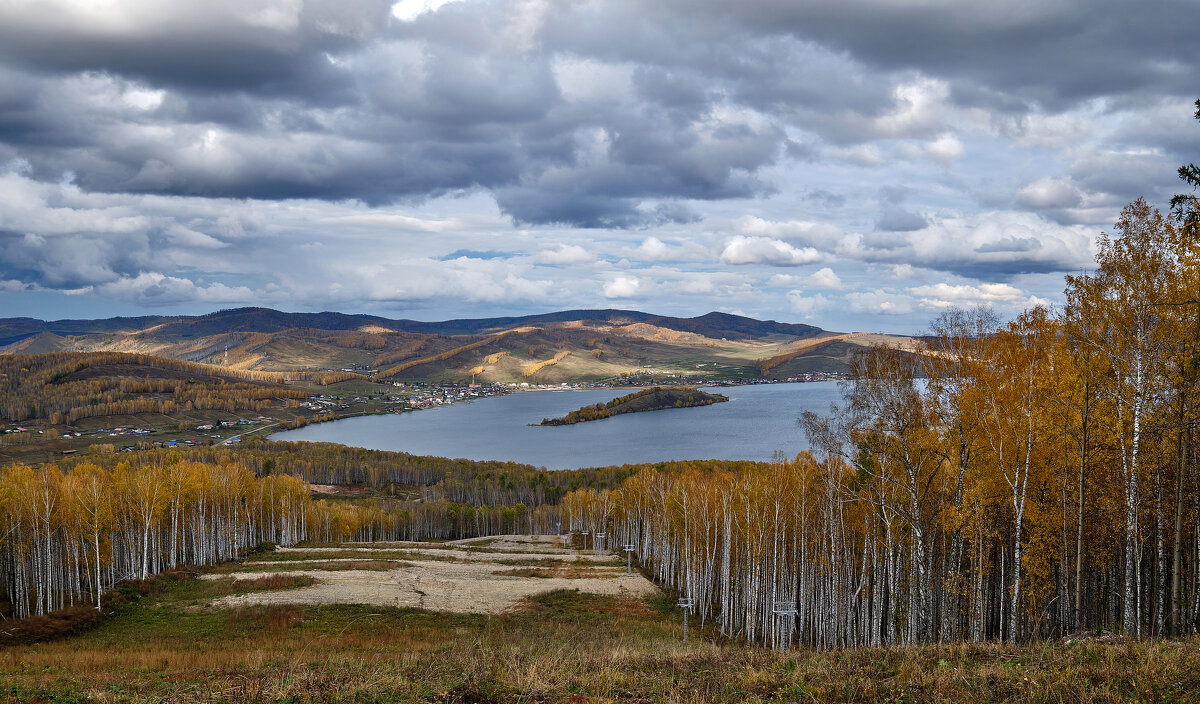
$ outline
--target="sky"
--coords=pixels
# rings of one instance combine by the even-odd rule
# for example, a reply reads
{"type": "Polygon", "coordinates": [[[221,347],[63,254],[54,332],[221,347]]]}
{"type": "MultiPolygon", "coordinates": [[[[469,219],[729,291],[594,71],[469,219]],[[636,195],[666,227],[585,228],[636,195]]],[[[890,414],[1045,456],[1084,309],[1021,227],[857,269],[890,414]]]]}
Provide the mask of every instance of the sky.
{"type": "Polygon", "coordinates": [[[1003,316],[1062,300],[1063,276],[1090,268],[1100,232],[1110,232],[1122,206],[1139,197],[1161,206],[1183,188],[1175,169],[1200,155],[1200,129],[1191,103],[1200,96],[1200,16],[1194,1],[977,0],[602,0],[7,0],[0,4],[0,316],[47,319],[206,312],[251,304],[298,312],[330,310],[423,320],[527,314],[574,308],[619,308],[690,317],[714,310],[848,331],[918,332],[949,306],[991,305],[1003,316]]]}

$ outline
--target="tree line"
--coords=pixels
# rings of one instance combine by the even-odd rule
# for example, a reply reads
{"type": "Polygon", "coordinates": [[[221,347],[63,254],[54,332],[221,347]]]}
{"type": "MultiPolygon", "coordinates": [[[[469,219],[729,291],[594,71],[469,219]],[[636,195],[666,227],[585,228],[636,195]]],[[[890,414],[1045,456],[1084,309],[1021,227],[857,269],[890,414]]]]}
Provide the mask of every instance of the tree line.
{"type": "MultiPolygon", "coordinates": [[[[367,486],[389,495],[404,494],[418,496],[422,502],[446,501],[474,506],[513,506],[523,504],[531,509],[544,504],[559,504],[568,493],[582,489],[614,489],[638,472],[650,468],[666,471],[682,471],[689,468],[735,471],[762,464],[749,461],[697,460],[625,465],[553,471],[531,465],[513,462],[457,459],[351,447],[333,443],[273,441],[250,436],[237,448],[223,446],[144,450],[132,454],[139,461],[167,461],[171,455],[206,463],[237,461],[243,463],[257,475],[282,474],[294,475],[311,484],[367,486]]],[[[59,462],[68,467],[77,459],[65,458],[59,462]]]]}
{"type": "Polygon", "coordinates": [[[305,538],[311,532],[307,522],[326,520],[321,506],[312,502],[304,482],[287,476],[257,477],[238,463],[206,464],[179,460],[171,464],[119,462],[109,469],[90,462],[78,463],[66,471],[52,464],[35,469],[21,463],[0,469],[0,573],[9,613],[18,618],[88,603],[100,606],[102,593],[122,580],[140,578],[182,565],[206,565],[238,557],[249,547],[262,542],[289,544],[305,538]]]}
{"type": "Polygon", "coordinates": [[[255,440],[240,448],[205,447],[120,453],[99,451],[34,468],[20,463],[0,468],[0,614],[21,617],[85,603],[98,604],[101,593],[123,580],[140,578],[179,566],[210,564],[239,557],[258,543],[292,544],[305,540],[329,543],[348,541],[452,539],[511,533],[557,533],[565,528],[562,499],[575,490],[609,491],[643,469],[675,473],[702,467],[706,471],[734,471],[759,465],[751,462],[679,462],[553,472],[520,464],[423,457],[319,443],[279,443],[255,440]],[[370,485],[383,491],[372,499],[314,500],[309,483],[370,485]]]}
{"type": "Polygon", "coordinates": [[[1112,235],[1101,235],[1095,271],[1066,278],[1065,304],[1054,310],[1036,306],[1002,326],[990,309],[950,310],[935,320],[920,355],[880,346],[856,353],[840,404],[827,415],[807,414],[800,421],[814,451],[737,471],[642,471],[614,490],[579,490],[563,498],[568,524],[630,542],[657,578],[695,600],[701,618],[717,621],[721,631],[764,643],[797,642],[828,648],[941,641],[1024,640],[1106,629],[1137,637],[1177,636],[1200,631],[1200,489],[1197,474],[1200,360],[1200,240],[1193,220],[1172,221],[1139,199],[1124,209],[1112,235]]]}
{"type": "Polygon", "coordinates": [[[170,451],[98,455],[34,468],[18,463],[0,469],[0,615],[21,618],[88,603],[100,606],[102,594],[123,580],[140,579],[176,567],[208,565],[241,557],[250,548],[263,543],[289,545],[306,540],[327,543],[350,541],[449,539],[511,533],[558,533],[562,523],[559,504],[488,505],[454,501],[442,496],[426,500],[314,500],[308,483],[296,476],[258,470],[236,452],[209,458],[170,451]]]}

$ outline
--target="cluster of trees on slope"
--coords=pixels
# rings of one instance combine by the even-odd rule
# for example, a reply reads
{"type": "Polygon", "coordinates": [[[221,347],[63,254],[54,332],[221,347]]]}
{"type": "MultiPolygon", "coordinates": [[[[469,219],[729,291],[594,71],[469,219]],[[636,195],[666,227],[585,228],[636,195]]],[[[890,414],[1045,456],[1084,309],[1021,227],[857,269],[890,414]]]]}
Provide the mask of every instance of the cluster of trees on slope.
{"type": "Polygon", "coordinates": [[[701,617],[718,621],[722,630],[765,643],[789,637],[823,647],[1058,636],[1088,629],[1114,629],[1135,637],[1187,634],[1200,630],[1200,488],[1196,471],[1200,404],[1200,235],[1193,224],[1177,227],[1141,200],[1124,209],[1114,237],[1102,236],[1095,273],[1067,278],[1066,304],[1055,312],[1038,307],[1001,327],[989,310],[949,311],[936,320],[923,357],[884,348],[864,349],[854,360],[843,407],[827,418],[808,414],[802,421],[816,452],[744,472],[641,472],[614,491],[579,491],[563,499],[570,526],[609,531],[618,540],[631,542],[658,578],[696,600],[701,617]],[[795,607],[796,618],[774,615],[795,607]]]}
{"type": "Polygon", "coordinates": [[[36,470],[20,464],[0,468],[0,576],[12,616],[23,617],[90,602],[99,607],[102,592],[124,579],[139,578],[181,565],[205,565],[238,557],[246,548],[261,542],[293,543],[312,533],[309,521],[327,520],[310,499],[307,487],[299,480],[281,475],[256,479],[250,471],[236,463],[206,464],[183,461],[168,465],[152,462],[135,466],[123,461],[108,469],[90,462],[79,463],[66,472],[51,464],[36,470]]]}
{"type": "Polygon", "coordinates": [[[273,399],[297,399],[306,397],[307,393],[284,386],[287,381],[306,380],[327,384],[361,376],[343,372],[266,372],[235,370],[179,360],[132,353],[54,353],[33,355],[0,355],[0,418],[16,422],[32,418],[48,419],[53,424],[74,422],[82,418],[107,415],[150,412],[170,414],[176,410],[218,409],[234,412],[241,410],[261,410],[273,399]],[[152,395],[170,394],[168,398],[148,398],[152,395]]]}
{"type": "Polygon", "coordinates": [[[720,394],[710,394],[694,388],[654,387],[619,397],[608,402],[590,405],[571,412],[560,418],[542,420],[541,425],[553,426],[566,425],[602,419],[621,414],[665,409],[704,406],[720,402],[728,401],[728,397],[720,394]]]}
{"type": "MultiPolygon", "coordinates": [[[[205,565],[238,557],[249,547],[265,542],[291,544],[305,539],[321,542],[463,538],[510,533],[558,533],[565,524],[560,499],[570,491],[591,486],[607,492],[644,467],[634,466],[554,472],[508,463],[483,463],[362,450],[329,444],[259,442],[240,448],[196,448],[120,453],[95,452],[86,457],[65,459],[35,469],[18,463],[0,469],[0,597],[0,612],[22,617],[83,603],[97,603],[101,593],[123,579],[142,577],[182,565],[205,565]],[[400,482],[421,487],[421,499],[313,500],[306,478],[321,483],[371,483],[378,487],[400,482]]],[[[750,462],[683,462],[655,465],[653,471],[733,471],[758,465],[750,462]]]]}
{"type": "Polygon", "coordinates": [[[248,465],[235,458],[218,461],[197,461],[176,453],[137,453],[123,456],[98,456],[81,462],[48,464],[36,470],[20,463],[0,468],[0,587],[0,611],[19,618],[86,603],[99,604],[102,593],[124,579],[140,578],[183,565],[206,565],[237,558],[247,549],[264,542],[288,545],[305,539],[323,542],[460,538],[515,532],[557,532],[562,522],[558,505],[475,505],[442,499],[431,501],[315,501],[306,481],[279,473],[258,477],[248,465]]]}
{"type": "Polygon", "coordinates": [[[615,488],[639,469],[640,465],[549,471],[530,465],[511,462],[456,459],[365,449],[329,443],[265,441],[257,438],[249,438],[240,448],[215,447],[183,449],[184,456],[207,462],[229,461],[236,458],[260,474],[278,473],[293,474],[313,484],[360,485],[386,490],[389,485],[420,487],[423,500],[432,501],[443,498],[456,502],[478,505],[557,504],[568,491],[583,488],[615,488]]]}

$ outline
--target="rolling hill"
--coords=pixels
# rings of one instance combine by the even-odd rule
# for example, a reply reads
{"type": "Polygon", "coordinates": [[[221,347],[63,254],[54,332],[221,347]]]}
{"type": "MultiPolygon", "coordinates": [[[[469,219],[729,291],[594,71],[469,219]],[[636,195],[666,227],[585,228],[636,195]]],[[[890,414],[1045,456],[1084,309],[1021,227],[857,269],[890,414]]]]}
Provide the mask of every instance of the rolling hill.
{"type": "Polygon", "coordinates": [[[844,371],[851,352],[878,336],[832,333],[813,326],[760,320],[717,312],[686,319],[625,310],[573,310],[526,316],[428,322],[331,312],[290,313],[264,308],[236,308],[199,316],[157,316],[47,321],[24,318],[0,319],[0,355],[72,352],[132,352],[216,365],[243,371],[359,370],[382,381],[459,382],[463,381],[552,383],[596,380],[648,373],[695,378],[786,378],[808,372],[844,371]]]}

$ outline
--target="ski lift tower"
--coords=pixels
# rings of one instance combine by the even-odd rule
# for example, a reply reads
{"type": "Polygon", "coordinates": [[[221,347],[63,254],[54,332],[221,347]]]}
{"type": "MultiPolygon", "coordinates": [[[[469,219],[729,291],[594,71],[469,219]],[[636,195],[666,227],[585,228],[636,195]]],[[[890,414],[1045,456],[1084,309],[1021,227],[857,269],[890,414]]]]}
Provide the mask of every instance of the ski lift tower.
{"type": "Polygon", "coordinates": [[[596,532],[593,546],[598,555],[603,553],[605,540],[608,535],[604,532],[596,532]]]}
{"type": "Polygon", "coordinates": [[[627,577],[632,576],[631,565],[631,558],[632,554],[635,550],[635,546],[632,544],[626,544],[623,546],[623,550],[627,555],[627,577]]]}
{"type": "Polygon", "coordinates": [[[694,607],[694,600],[688,596],[684,598],[680,598],[677,602],[677,607],[682,608],[683,610],[683,642],[686,643],[688,639],[688,616],[690,612],[694,607]]]}
{"type": "Polygon", "coordinates": [[[584,546],[584,550],[587,550],[587,538],[592,532],[588,530],[582,530],[581,533],[583,537],[584,546]]]}
{"type": "Polygon", "coordinates": [[[775,601],[773,612],[776,617],[782,621],[780,631],[776,640],[776,645],[779,650],[785,650],[791,645],[791,634],[795,619],[798,613],[794,601],[786,600],[775,601]]]}

